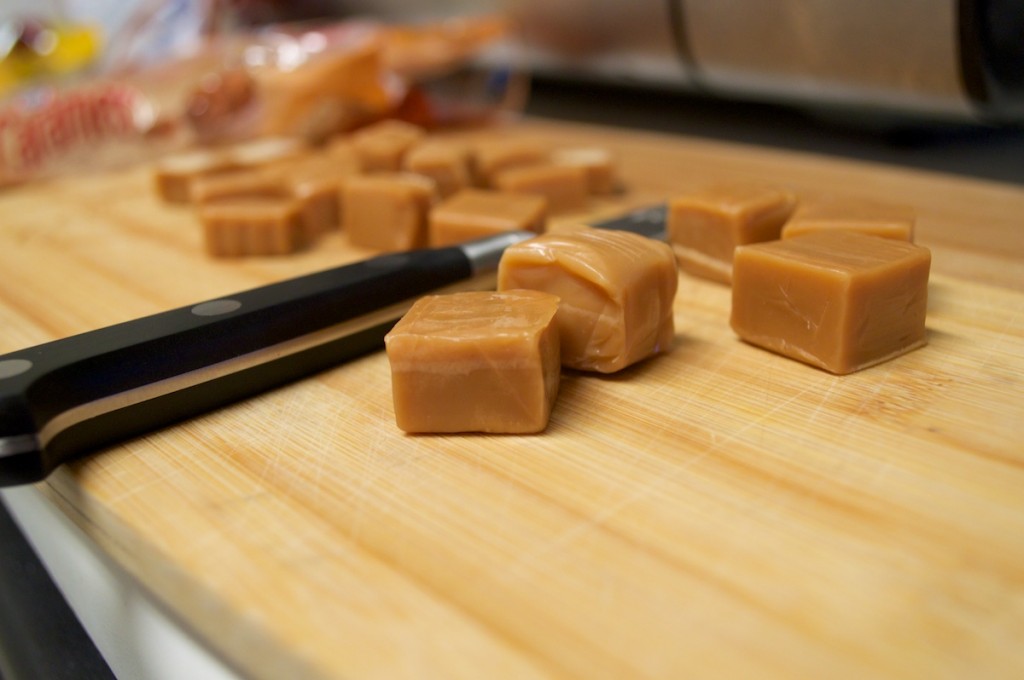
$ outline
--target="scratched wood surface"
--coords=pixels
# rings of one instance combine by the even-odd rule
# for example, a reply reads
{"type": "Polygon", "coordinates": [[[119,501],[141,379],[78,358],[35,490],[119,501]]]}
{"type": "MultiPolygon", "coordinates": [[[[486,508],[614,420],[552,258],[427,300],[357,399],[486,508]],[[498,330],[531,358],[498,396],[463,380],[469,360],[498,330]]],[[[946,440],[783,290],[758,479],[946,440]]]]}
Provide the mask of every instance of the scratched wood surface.
{"type": "MultiPolygon", "coordinates": [[[[127,443],[60,470],[39,487],[176,616],[247,676],[377,678],[1022,677],[1024,667],[1024,190],[1013,186],[707,141],[526,120],[509,131],[559,145],[596,144],[616,151],[629,192],[591,205],[594,216],[657,200],[709,180],[768,176],[803,193],[834,191],[913,203],[920,213],[919,242],[934,249],[926,348],[858,374],[836,377],[740,343],[728,329],[728,289],[682,277],[676,306],[677,340],[671,353],[609,378],[567,373],[548,431],[540,436],[405,436],[394,427],[386,356],[377,353],[284,388],[127,443]]],[[[216,261],[205,258],[191,213],[157,203],[145,168],[27,187],[0,196],[0,353],[366,256],[336,234],[295,258],[216,261]]]]}

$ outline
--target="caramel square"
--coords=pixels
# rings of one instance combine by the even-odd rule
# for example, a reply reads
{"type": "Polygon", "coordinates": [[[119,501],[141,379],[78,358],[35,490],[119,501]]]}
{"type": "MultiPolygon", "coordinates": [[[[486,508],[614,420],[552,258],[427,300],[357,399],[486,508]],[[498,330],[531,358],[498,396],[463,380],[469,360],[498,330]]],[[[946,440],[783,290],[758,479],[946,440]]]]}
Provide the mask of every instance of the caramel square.
{"type": "Polygon", "coordinates": [[[612,373],[670,348],[674,338],[673,304],[678,284],[676,261],[669,245],[630,232],[594,229],[585,229],[569,233],[547,234],[512,246],[505,251],[498,266],[498,290],[521,289],[541,290],[558,296],[561,300],[557,317],[563,365],[575,369],[612,373]]]}
{"type": "Polygon", "coordinates": [[[791,215],[796,205],[796,197],[785,189],[754,183],[713,184],[691,194],[674,198],[670,201],[667,225],[670,242],[682,269],[693,275],[725,283],[731,283],[733,253],[736,246],[778,239],[784,224],[791,215]]]}
{"type": "Polygon", "coordinates": [[[199,204],[250,197],[255,198],[285,198],[291,193],[278,175],[265,169],[239,169],[196,178],[192,183],[190,189],[192,202],[199,204]]]}
{"type": "Polygon", "coordinates": [[[412,148],[405,157],[404,166],[406,170],[427,176],[434,180],[437,184],[439,194],[446,198],[471,184],[469,147],[458,143],[442,141],[427,141],[412,148]]]}
{"type": "Polygon", "coordinates": [[[156,163],[154,171],[154,180],[157,193],[167,203],[186,204],[192,201],[192,185],[200,178],[209,177],[237,170],[238,166],[222,151],[199,150],[191,152],[184,152],[165,157],[156,163]]]}
{"type": "Polygon", "coordinates": [[[401,170],[405,153],[425,136],[425,131],[418,126],[400,120],[386,120],[368,126],[353,134],[351,138],[353,148],[364,172],[395,172],[401,170]]]}
{"type": "Polygon", "coordinates": [[[742,340],[837,374],[850,373],[893,358],[925,344],[925,323],[931,251],[903,241],[851,232],[831,230],[811,233],[789,239],[739,247],[735,253],[731,325],[742,340]]]}
{"type": "Polygon", "coordinates": [[[310,237],[313,238],[340,227],[340,208],[342,183],[347,179],[360,173],[359,166],[353,160],[330,154],[320,154],[283,165],[279,170],[282,180],[289,188],[290,192],[302,205],[302,221],[310,237]]]}
{"type": "Polygon", "coordinates": [[[544,229],[546,218],[546,200],[538,196],[506,194],[500,192],[478,189],[464,189],[438,205],[431,211],[429,219],[429,241],[432,246],[451,245],[486,237],[505,231],[524,230],[540,233],[544,229]]]}
{"type": "Polygon", "coordinates": [[[588,183],[586,169],[577,166],[546,164],[536,164],[523,167],[508,169],[497,174],[494,180],[495,187],[501,191],[542,196],[547,199],[549,211],[553,213],[565,212],[584,209],[587,205],[588,183]]]}
{"type": "Polygon", "coordinates": [[[615,160],[611,152],[606,149],[598,147],[574,147],[552,151],[551,162],[557,165],[566,165],[582,168],[586,174],[588,192],[593,195],[605,195],[615,193],[619,188],[618,174],[615,160]]]}
{"type": "Polygon", "coordinates": [[[839,229],[913,242],[916,214],[913,208],[906,205],[883,202],[860,198],[829,196],[802,203],[782,230],[782,238],[790,238],[815,231],[839,229]]]}
{"type": "Polygon", "coordinates": [[[559,300],[555,296],[535,291],[510,291],[502,292],[468,292],[420,298],[384,339],[391,370],[394,407],[398,428],[408,432],[431,433],[473,432],[502,433],[534,433],[545,429],[558,391],[560,376],[558,329],[554,322],[559,300]]]}
{"type": "Polygon", "coordinates": [[[342,228],[352,245],[386,251],[396,251],[425,247],[427,240],[427,216],[436,196],[436,189],[432,180],[412,173],[382,173],[349,178],[343,184],[341,192],[342,228]]]}
{"type": "Polygon", "coordinates": [[[308,242],[300,217],[300,206],[295,200],[275,198],[244,198],[227,201],[205,204],[198,207],[198,215],[203,228],[206,247],[208,254],[219,257],[233,257],[251,255],[282,255],[294,252],[306,246],[308,242]]]}
{"type": "Polygon", "coordinates": [[[475,182],[484,187],[492,187],[498,174],[512,168],[548,162],[549,158],[548,150],[538,143],[521,139],[492,139],[478,142],[473,149],[472,160],[475,182]]]}

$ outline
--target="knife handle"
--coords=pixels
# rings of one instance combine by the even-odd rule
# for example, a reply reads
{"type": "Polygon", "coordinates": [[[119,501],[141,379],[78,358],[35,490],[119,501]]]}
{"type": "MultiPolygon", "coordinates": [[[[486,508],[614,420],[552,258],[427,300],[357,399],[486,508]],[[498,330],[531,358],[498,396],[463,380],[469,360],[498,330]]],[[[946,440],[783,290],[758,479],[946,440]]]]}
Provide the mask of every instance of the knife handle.
{"type": "Polygon", "coordinates": [[[321,370],[382,346],[385,335],[418,297],[439,290],[493,286],[493,272],[505,246],[532,235],[516,232],[460,246],[390,254],[134,320],[0,356],[0,487],[42,480],[59,464],[100,447],[193,416],[321,370]]]}

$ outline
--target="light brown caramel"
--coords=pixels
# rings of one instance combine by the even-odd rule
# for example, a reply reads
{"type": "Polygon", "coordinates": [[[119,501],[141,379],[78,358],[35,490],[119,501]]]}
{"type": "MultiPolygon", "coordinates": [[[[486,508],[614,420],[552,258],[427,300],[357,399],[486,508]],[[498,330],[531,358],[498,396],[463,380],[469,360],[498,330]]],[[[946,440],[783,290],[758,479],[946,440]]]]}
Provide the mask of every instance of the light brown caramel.
{"type": "Polygon", "coordinates": [[[285,198],[291,193],[279,175],[266,169],[244,169],[231,172],[225,172],[196,178],[192,183],[190,189],[192,203],[207,203],[247,197],[264,198],[285,198]]]}
{"type": "Polygon", "coordinates": [[[342,228],[352,245],[386,251],[406,250],[425,246],[427,241],[427,215],[436,197],[436,191],[433,181],[428,178],[411,173],[381,173],[372,175],[353,177],[344,182],[342,188],[342,228]]]}
{"type": "Polygon", "coordinates": [[[404,166],[406,170],[424,175],[433,179],[437,184],[439,194],[445,198],[470,185],[471,181],[470,170],[470,156],[468,147],[459,143],[435,140],[429,140],[412,148],[405,157],[404,166]]]}
{"type": "Polygon", "coordinates": [[[551,162],[560,165],[567,165],[583,168],[586,174],[589,194],[602,195],[615,193],[619,187],[618,176],[615,159],[609,150],[597,147],[580,147],[555,150],[551,155],[551,162]]]}
{"type": "Polygon", "coordinates": [[[353,148],[364,172],[395,172],[401,169],[405,153],[425,136],[425,131],[418,126],[398,120],[386,120],[366,127],[353,134],[351,138],[353,148]]]}
{"type": "Polygon", "coordinates": [[[612,373],[671,347],[674,335],[673,303],[678,283],[675,258],[669,245],[627,232],[592,229],[585,229],[571,233],[544,235],[510,247],[501,258],[498,275],[499,290],[524,288],[549,292],[561,298],[557,320],[560,334],[563,365],[577,369],[612,373]]]}
{"type": "Polygon", "coordinates": [[[208,254],[219,257],[231,257],[251,255],[282,255],[294,252],[306,246],[308,242],[301,220],[299,203],[293,199],[269,198],[242,198],[200,205],[197,210],[203,228],[206,247],[208,254]]]}
{"type": "Polygon", "coordinates": [[[464,189],[438,205],[431,211],[429,219],[429,243],[433,246],[452,245],[493,235],[504,231],[525,230],[540,233],[544,229],[546,217],[546,200],[540,196],[507,194],[495,191],[476,189],[464,189]]]}
{"type": "Polygon", "coordinates": [[[821,231],[779,241],[739,247],[735,255],[731,325],[743,340],[837,374],[847,374],[903,354],[924,344],[930,250],[906,242],[846,231],[821,231]]]}
{"type": "Polygon", "coordinates": [[[475,182],[484,187],[492,187],[498,174],[509,169],[547,162],[549,158],[548,151],[541,144],[521,139],[492,139],[478,142],[473,149],[472,160],[475,182]]]}
{"type": "Polygon", "coordinates": [[[493,180],[494,186],[501,191],[542,196],[547,199],[549,212],[554,213],[580,210],[586,207],[588,194],[587,172],[584,168],[570,165],[536,164],[523,167],[509,169],[498,173],[493,180]]]}
{"type": "Polygon", "coordinates": [[[309,146],[301,139],[293,137],[267,137],[241,143],[228,148],[226,152],[233,163],[241,167],[258,167],[300,157],[309,152],[309,146]]]}
{"type": "Polygon", "coordinates": [[[407,432],[432,433],[471,432],[506,433],[532,433],[544,430],[559,388],[560,372],[558,329],[554,322],[559,300],[555,296],[535,291],[510,291],[502,292],[471,292],[429,296],[419,299],[384,339],[391,369],[395,414],[398,427],[407,432]]]}
{"type": "Polygon", "coordinates": [[[908,205],[895,204],[859,198],[829,196],[802,203],[782,230],[782,238],[790,238],[815,231],[839,229],[913,242],[916,217],[914,209],[908,205]]]}
{"type": "Polygon", "coordinates": [[[340,228],[341,185],[346,179],[359,174],[360,169],[354,158],[325,153],[311,156],[280,166],[278,172],[293,196],[299,200],[302,205],[302,221],[311,239],[326,232],[340,228]]]}
{"type": "Polygon", "coordinates": [[[192,198],[192,185],[200,178],[236,170],[237,166],[228,155],[220,151],[200,150],[172,155],[160,160],[155,167],[154,178],[157,192],[161,199],[168,203],[188,204],[192,198]]]}
{"type": "Polygon", "coordinates": [[[202,149],[171,155],[157,162],[154,175],[158,195],[168,203],[188,203],[193,200],[193,185],[198,179],[246,170],[254,170],[270,164],[297,157],[307,153],[308,149],[305,143],[298,139],[273,137],[239,144],[231,147],[212,149],[202,149]]]}
{"type": "Polygon", "coordinates": [[[778,239],[783,225],[791,215],[796,204],[796,197],[787,190],[767,185],[739,182],[711,185],[690,194],[670,199],[667,225],[669,238],[681,268],[691,274],[725,283],[731,282],[733,253],[736,246],[778,239]]]}

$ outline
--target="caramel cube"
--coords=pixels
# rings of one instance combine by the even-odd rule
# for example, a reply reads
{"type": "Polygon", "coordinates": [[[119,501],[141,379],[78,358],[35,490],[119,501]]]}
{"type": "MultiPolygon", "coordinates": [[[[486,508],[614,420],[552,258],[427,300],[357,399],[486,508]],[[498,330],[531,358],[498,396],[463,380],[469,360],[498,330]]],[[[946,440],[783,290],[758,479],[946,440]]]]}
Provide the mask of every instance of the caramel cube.
{"type": "Polygon", "coordinates": [[[468,292],[420,298],[384,339],[391,370],[395,414],[398,427],[406,432],[433,433],[472,432],[503,433],[532,433],[544,430],[559,388],[560,372],[558,329],[554,322],[559,300],[555,296],[535,291],[510,291],[502,292],[468,292]]]}
{"type": "Polygon", "coordinates": [[[304,140],[293,137],[266,137],[237,144],[227,149],[226,152],[231,161],[237,166],[254,168],[291,159],[297,158],[309,152],[309,148],[304,140]]]}
{"type": "Polygon", "coordinates": [[[441,141],[429,141],[418,145],[409,151],[405,158],[404,165],[406,170],[427,176],[436,182],[440,196],[445,198],[470,185],[469,149],[465,145],[441,141]]]}
{"type": "Polygon", "coordinates": [[[555,213],[582,209],[586,207],[588,192],[587,174],[585,168],[569,165],[538,164],[510,169],[498,173],[494,179],[494,186],[504,192],[538,195],[547,198],[549,211],[555,213]]]}
{"type": "Polygon", "coordinates": [[[909,206],[856,198],[830,196],[802,204],[782,229],[782,238],[789,238],[815,231],[839,229],[913,242],[916,217],[914,209],[909,206]]]}
{"type": "Polygon", "coordinates": [[[670,242],[682,269],[693,275],[725,283],[731,283],[733,254],[736,246],[778,239],[784,224],[791,215],[796,205],[796,197],[787,190],[766,185],[745,183],[733,183],[708,186],[694,193],[672,199],[669,203],[667,226],[670,242]]]}
{"type": "Polygon", "coordinates": [[[565,165],[583,168],[586,174],[588,191],[593,195],[605,195],[614,193],[618,188],[618,182],[616,164],[612,154],[606,149],[595,147],[580,147],[555,150],[551,155],[551,162],[557,165],[565,165]]]}
{"type": "Polygon", "coordinates": [[[549,156],[548,151],[538,143],[520,139],[499,139],[478,142],[473,150],[472,160],[476,182],[482,187],[492,187],[498,174],[509,169],[548,162],[549,156]]]}
{"type": "Polygon", "coordinates": [[[544,229],[546,217],[546,200],[538,196],[506,194],[500,192],[478,189],[464,189],[435,207],[429,216],[429,243],[433,246],[452,245],[493,235],[505,231],[524,230],[540,233],[544,229]]]}
{"type": "Polygon", "coordinates": [[[250,255],[280,255],[292,253],[307,245],[307,238],[301,221],[299,204],[291,199],[246,198],[200,205],[198,209],[199,219],[203,226],[207,253],[219,257],[232,257],[250,255]]]}
{"type": "Polygon", "coordinates": [[[310,238],[314,238],[326,232],[340,228],[340,216],[341,188],[345,179],[359,174],[360,170],[354,159],[345,159],[334,155],[322,154],[286,164],[280,168],[279,172],[283,182],[289,188],[290,192],[302,205],[302,220],[310,238]]]}
{"type": "Polygon", "coordinates": [[[162,159],[156,163],[154,175],[156,190],[161,199],[168,203],[188,204],[192,198],[192,186],[198,179],[232,171],[238,167],[225,153],[217,151],[200,150],[172,155],[162,159]]]}
{"type": "Polygon", "coordinates": [[[731,322],[732,328],[743,340],[837,374],[847,374],[897,356],[924,345],[930,250],[906,242],[851,232],[827,230],[773,242],[739,247],[735,256],[731,322]]]}
{"type": "Polygon", "coordinates": [[[425,131],[418,126],[398,120],[386,120],[365,127],[352,135],[352,144],[364,172],[394,172],[401,170],[405,153],[424,137],[425,131]]]}
{"type": "Polygon", "coordinates": [[[521,289],[541,290],[558,296],[561,300],[557,317],[563,366],[609,374],[671,347],[674,336],[673,304],[678,284],[676,263],[672,250],[667,244],[624,231],[584,229],[576,232],[544,235],[512,246],[505,251],[498,266],[498,290],[521,289]]]}
{"type": "Polygon", "coordinates": [[[190,190],[192,203],[206,203],[248,197],[283,198],[289,196],[289,191],[277,174],[261,169],[249,169],[220,173],[197,178],[192,182],[190,190]]]}
{"type": "Polygon", "coordinates": [[[436,189],[432,180],[412,173],[383,173],[372,175],[352,177],[342,184],[342,227],[352,245],[386,251],[408,250],[425,246],[427,241],[427,216],[436,196],[436,189]]]}
{"type": "Polygon", "coordinates": [[[155,181],[158,195],[168,203],[189,203],[193,198],[193,185],[198,179],[246,170],[254,170],[268,164],[299,156],[307,152],[307,146],[300,140],[289,138],[268,138],[219,149],[205,149],[171,155],[159,161],[155,169],[155,181]]]}

